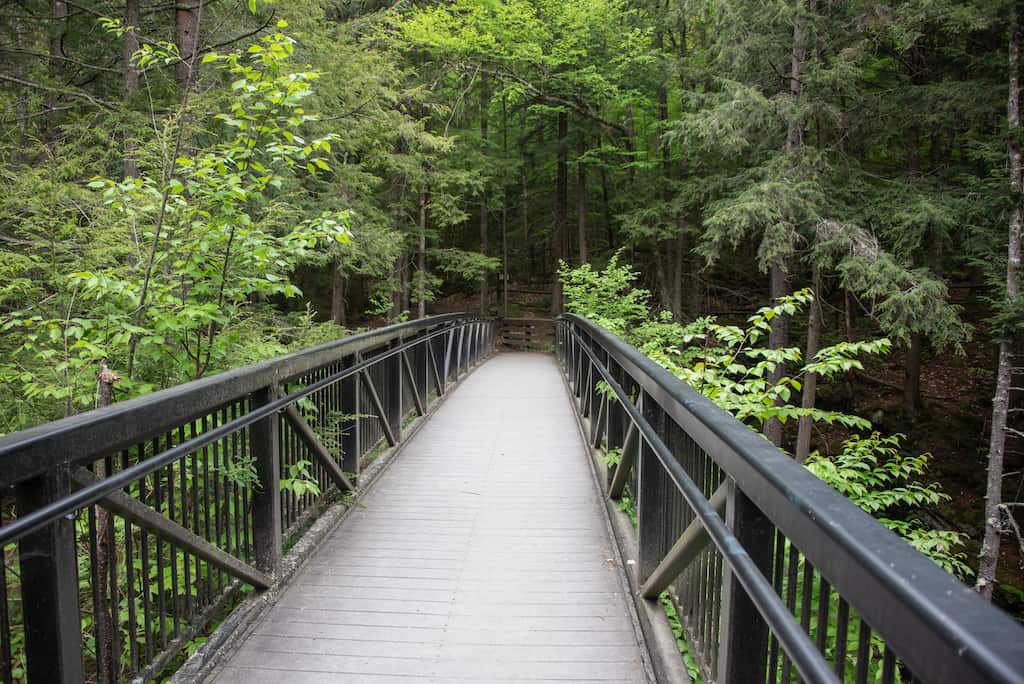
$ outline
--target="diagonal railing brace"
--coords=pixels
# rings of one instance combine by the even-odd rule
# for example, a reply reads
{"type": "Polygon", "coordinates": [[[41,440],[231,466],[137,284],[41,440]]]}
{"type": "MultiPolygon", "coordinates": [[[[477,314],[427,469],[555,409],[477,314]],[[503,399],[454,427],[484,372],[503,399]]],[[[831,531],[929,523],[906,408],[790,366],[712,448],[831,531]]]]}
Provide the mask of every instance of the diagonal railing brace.
{"type": "MultiPolygon", "coordinates": [[[[206,540],[128,495],[120,491],[115,491],[107,494],[98,501],[99,505],[111,512],[145,529],[151,533],[170,542],[232,575],[249,583],[258,589],[267,589],[271,584],[271,580],[268,576],[217,547],[206,540]]],[[[92,473],[80,465],[71,469],[72,486],[79,489],[95,483],[100,480],[92,473]]]]}
{"type": "Polygon", "coordinates": [[[346,476],[332,455],[321,442],[309,424],[292,404],[286,407],[284,414],[285,418],[293,428],[300,439],[325,469],[341,491],[355,491],[355,488],[346,476]]]}

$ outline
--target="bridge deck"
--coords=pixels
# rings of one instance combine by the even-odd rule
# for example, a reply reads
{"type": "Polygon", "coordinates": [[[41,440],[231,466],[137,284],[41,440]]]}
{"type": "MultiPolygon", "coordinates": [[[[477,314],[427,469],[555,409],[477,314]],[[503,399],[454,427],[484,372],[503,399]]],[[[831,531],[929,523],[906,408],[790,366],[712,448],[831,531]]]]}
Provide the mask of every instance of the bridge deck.
{"type": "Polygon", "coordinates": [[[320,682],[574,681],[646,682],[645,665],[604,516],[571,406],[552,355],[502,354],[487,362],[456,389],[366,496],[284,593],[215,678],[219,683],[320,682]]]}

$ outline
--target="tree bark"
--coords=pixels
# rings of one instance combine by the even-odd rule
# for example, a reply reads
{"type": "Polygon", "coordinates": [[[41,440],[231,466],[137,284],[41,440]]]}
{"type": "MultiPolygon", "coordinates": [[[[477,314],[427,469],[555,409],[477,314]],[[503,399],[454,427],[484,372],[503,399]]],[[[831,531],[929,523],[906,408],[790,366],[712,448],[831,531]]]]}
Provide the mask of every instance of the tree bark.
{"type": "MultiPolygon", "coordinates": [[[[820,267],[814,266],[812,276],[812,285],[814,297],[809,314],[805,363],[812,363],[820,348],[820,338],[822,323],[822,310],[821,303],[824,297],[820,267]]],[[[809,455],[813,425],[813,419],[809,416],[801,416],[799,420],[797,440],[795,452],[795,458],[799,463],[803,463],[809,455]]],[[[803,409],[813,409],[816,404],[816,390],[818,377],[816,373],[807,373],[803,380],[802,399],[801,405],[803,409]]]]}
{"type": "MultiPolygon", "coordinates": [[[[1002,486],[1006,432],[1012,377],[1013,356],[1009,331],[1005,331],[1000,343],[989,445],[984,539],[979,557],[979,567],[975,589],[986,598],[991,599],[996,580],[1002,529],[1002,486]]],[[[1009,37],[1008,153],[1010,160],[1010,179],[1012,206],[1008,232],[1008,256],[1006,280],[1006,300],[1008,308],[1013,307],[1020,293],[1019,278],[1021,253],[1022,201],[1022,157],[1020,141],[1020,86],[1019,79],[1020,47],[1018,6],[1015,1],[1011,9],[1009,37]]]]}
{"type": "Polygon", "coordinates": [[[588,262],[587,225],[587,215],[588,209],[586,179],[586,169],[583,159],[586,151],[584,134],[581,130],[577,136],[577,219],[579,260],[581,265],[588,262]]]}
{"type": "Polygon", "coordinates": [[[682,321],[684,310],[684,281],[686,273],[686,254],[688,246],[683,224],[676,235],[674,257],[673,280],[672,312],[676,321],[682,321]]]}
{"type": "MultiPolygon", "coordinates": [[[[96,524],[97,545],[96,564],[99,587],[95,587],[99,605],[97,607],[98,614],[94,619],[96,629],[98,681],[113,683],[118,681],[119,675],[114,668],[113,637],[116,626],[115,617],[118,611],[116,596],[110,596],[109,571],[112,561],[116,561],[116,548],[111,548],[114,536],[113,522],[108,511],[97,505],[94,509],[96,524]]],[[[103,363],[98,379],[99,389],[99,408],[107,407],[113,404],[113,386],[120,378],[103,363]]],[[[94,463],[95,476],[102,479],[114,473],[108,473],[106,459],[100,459],[94,463]]]]}
{"type": "Polygon", "coordinates": [[[557,142],[556,186],[554,231],[552,243],[552,250],[555,261],[555,273],[551,306],[551,312],[553,316],[561,313],[563,309],[562,292],[562,285],[557,273],[559,262],[566,257],[565,243],[567,235],[568,174],[567,161],[568,112],[560,111],[557,118],[558,135],[557,142]]]}
{"type": "Polygon", "coordinates": [[[418,269],[417,280],[418,319],[426,318],[426,238],[427,216],[427,193],[424,188],[420,193],[419,200],[419,237],[417,271],[418,269]]]}
{"type": "Polygon", "coordinates": [[[525,108],[520,112],[518,145],[522,204],[520,214],[524,241],[528,254],[528,278],[532,281],[536,272],[536,252],[531,235],[528,210],[529,200],[529,192],[527,168],[525,122],[526,112],[525,108]]]}
{"type": "MultiPolygon", "coordinates": [[[[65,50],[66,27],[68,16],[67,3],[62,0],[50,0],[50,15],[53,21],[49,43],[49,53],[51,57],[48,67],[52,75],[57,76],[61,57],[66,57],[65,50]]],[[[54,143],[58,136],[59,113],[57,109],[59,102],[58,93],[52,92],[46,96],[45,102],[48,112],[47,121],[49,130],[47,134],[48,143],[54,143]]]]}
{"type": "Polygon", "coordinates": [[[907,416],[913,417],[917,415],[921,407],[920,380],[923,345],[923,336],[918,331],[910,334],[910,341],[906,353],[904,368],[903,399],[903,408],[907,416]]]}
{"type": "MultiPolygon", "coordinates": [[[[490,91],[485,82],[481,95],[481,118],[480,123],[481,145],[481,155],[486,159],[488,155],[488,112],[490,101],[490,91]]],[[[480,194],[480,253],[486,255],[488,251],[488,214],[489,210],[488,197],[488,191],[485,185],[480,194]]],[[[480,284],[480,314],[487,314],[489,305],[489,290],[488,275],[485,270],[481,275],[480,284]]]]}
{"type": "Polygon", "coordinates": [[[191,59],[198,48],[198,38],[199,4],[202,0],[178,0],[175,6],[175,40],[179,55],[179,60],[175,67],[175,80],[184,87],[191,88],[197,82],[199,60],[191,59]]]}
{"type": "MultiPolygon", "coordinates": [[[[131,100],[140,90],[139,70],[132,58],[140,48],[139,33],[141,18],[139,6],[139,0],[125,0],[125,27],[123,57],[124,67],[123,91],[125,100],[131,100]]],[[[125,130],[123,173],[125,178],[137,177],[139,173],[131,131],[125,130]]]]}
{"type": "MultiPolygon", "coordinates": [[[[786,266],[783,262],[778,261],[770,267],[770,297],[773,304],[777,303],[778,299],[791,294],[786,266]]],[[[772,320],[769,335],[769,348],[773,350],[782,349],[789,345],[789,316],[779,315],[772,320]]],[[[772,418],[765,422],[764,433],[769,440],[778,447],[782,445],[782,424],[778,419],[772,418]]],[[[779,363],[769,375],[768,381],[771,386],[777,385],[785,375],[787,369],[785,364],[779,363]]],[[[782,402],[778,399],[777,404],[782,402]]]]}
{"type": "MultiPolygon", "coordinates": [[[[797,117],[795,109],[801,97],[802,89],[801,77],[806,55],[806,39],[804,31],[804,2],[800,0],[797,5],[793,21],[793,36],[791,56],[791,68],[789,92],[794,110],[790,113],[785,150],[791,152],[803,145],[803,130],[797,117]]],[[[791,246],[788,252],[776,258],[769,268],[770,286],[770,295],[773,305],[780,298],[791,294],[788,278],[788,271],[792,257],[791,246]]],[[[781,315],[772,320],[769,338],[769,347],[774,350],[781,349],[789,345],[789,316],[781,315]]],[[[772,418],[765,422],[764,432],[770,441],[778,447],[782,444],[782,424],[778,419],[772,418]]],[[[769,375],[769,382],[773,387],[786,375],[786,364],[779,363],[769,375]]],[[[783,401],[778,397],[775,405],[780,405],[783,401]]]]}
{"type": "MultiPolygon", "coordinates": [[[[502,191],[501,236],[502,264],[502,278],[501,283],[503,316],[507,318],[509,314],[509,304],[508,289],[510,280],[507,237],[508,229],[508,178],[503,174],[502,191]]],[[[508,124],[507,97],[503,96],[502,101],[502,158],[506,160],[509,158],[508,149],[508,124]]]]}
{"type": "Polygon", "coordinates": [[[345,279],[340,270],[341,265],[340,260],[332,263],[332,274],[331,321],[340,326],[346,326],[345,282],[345,279]]]}
{"type": "MultiPolygon", "coordinates": [[[[907,416],[912,418],[916,416],[921,405],[920,392],[920,381],[921,355],[923,347],[923,340],[920,332],[911,332],[910,342],[907,348],[904,367],[903,404],[903,409],[907,416]]],[[[921,161],[919,145],[919,139],[920,133],[917,125],[912,125],[906,130],[907,166],[909,177],[918,179],[921,175],[921,161]]]]}

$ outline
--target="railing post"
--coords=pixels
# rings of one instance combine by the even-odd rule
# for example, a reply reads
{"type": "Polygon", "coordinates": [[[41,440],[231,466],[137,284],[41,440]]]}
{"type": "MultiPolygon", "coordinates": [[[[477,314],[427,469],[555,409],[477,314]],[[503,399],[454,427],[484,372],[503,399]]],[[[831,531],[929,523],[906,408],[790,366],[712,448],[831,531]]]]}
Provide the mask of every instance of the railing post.
{"type": "MultiPolygon", "coordinates": [[[[72,516],[60,519],[35,533],[26,536],[19,541],[19,550],[27,671],[30,682],[57,682],[70,684],[83,681],[82,644],[75,524],[72,516]]],[[[71,493],[69,472],[66,465],[37,478],[22,483],[15,489],[18,514],[26,514],[71,493]]]]}
{"type": "MultiPolygon", "coordinates": [[[[281,470],[279,413],[273,413],[250,426],[250,452],[255,461],[259,487],[254,493],[252,502],[253,516],[253,531],[256,568],[270,575],[277,574],[282,552],[282,519],[280,485],[280,474],[281,470]]],[[[278,392],[276,384],[254,392],[251,398],[253,410],[277,400],[278,392]]]]}
{"type": "MultiPolygon", "coordinates": [[[[660,562],[659,552],[667,518],[663,511],[658,509],[664,502],[658,500],[657,492],[661,489],[659,479],[666,476],[659,463],[653,450],[644,438],[638,435],[637,488],[635,505],[638,519],[638,573],[641,584],[645,582],[660,562]]],[[[643,416],[660,437],[664,434],[665,420],[664,411],[642,392],[640,408],[643,416]]]]}
{"type": "MultiPolygon", "coordinates": [[[[340,411],[347,417],[341,423],[342,470],[350,475],[354,483],[358,482],[359,470],[359,460],[361,452],[359,421],[360,406],[359,402],[360,390],[360,374],[357,373],[341,381],[340,411]]],[[[342,365],[346,368],[352,367],[362,361],[358,353],[344,359],[342,365]]]]}
{"type": "MultiPolygon", "coordinates": [[[[430,373],[429,360],[428,356],[429,352],[428,345],[432,344],[429,339],[421,342],[412,350],[411,366],[412,364],[416,385],[416,390],[419,396],[421,403],[425,410],[429,410],[429,401],[430,373]]],[[[421,337],[427,337],[430,331],[425,329],[421,334],[421,337]]]]}
{"type": "MultiPolygon", "coordinates": [[[[718,681],[724,684],[738,684],[755,681],[763,681],[766,668],[769,634],[767,625],[739,582],[725,564],[723,575],[718,681]]],[[[736,485],[730,477],[724,485],[727,489],[725,522],[744,549],[766,577],[770,577],[774,528],[768,519],[736,485]]]]}

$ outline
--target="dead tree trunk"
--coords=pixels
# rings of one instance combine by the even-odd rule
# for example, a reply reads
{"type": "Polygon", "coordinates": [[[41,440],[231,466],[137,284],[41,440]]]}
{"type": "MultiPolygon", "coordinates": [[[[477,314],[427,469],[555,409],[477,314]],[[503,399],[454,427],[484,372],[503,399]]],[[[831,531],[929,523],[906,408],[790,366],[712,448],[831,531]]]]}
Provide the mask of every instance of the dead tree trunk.
{"type": "MultiPolygon", "coordinates": [[[[116,547],[114,543],[114,533],[113,522],[108,511],[98,505],[93,507],[96,521],[97,550],[95,562],[97,570],[94,576],[100,586],[94,587],[99,604],[97,608],[98,613],[95,617],[97,652],[98,681],[113,683],[118,681],[120,673],[116,672],[114,667],[113,636],[117,627],[118,605],[118,596],[111,596],[109,583],[111,565],[116,563],[116,547]]],[[[103,363],[98,377],[99,389],[99,408],[113,405],[113,386],[120,378],[103,363]]],[[[107,471],[107,462],[101,458],[94,466],[96,476],[101,479],[114,473],[107,471]]]]}
{"type": "MultiPolygon", "coordinates": [[[[975,589],[985,597],[991,599],[995,583],[1003,524],[1002,488],[1004,455],[1012,376],[1013,355],[1011,346],[1010,331],[1004,331],[999,350],[988,461],[987,486],[985,513],[985,531],[975,589]]],[[[1018,7],[1015,2],[1011,10],[1009,40],[1008,150],[1010,160],[1010,180],[1012,203],[1008,234],[1008,256],[1006,280],[1006,300],[1008,308],[1013,307],[1020,293],[1019,278],[1021,254],[1022,202],[1022,155],[1020,141],[1020,90],[1019,75],[1020,47],[1018,7]]]]}

